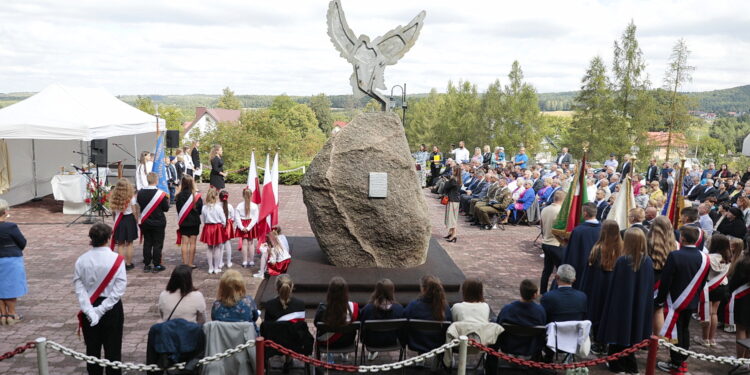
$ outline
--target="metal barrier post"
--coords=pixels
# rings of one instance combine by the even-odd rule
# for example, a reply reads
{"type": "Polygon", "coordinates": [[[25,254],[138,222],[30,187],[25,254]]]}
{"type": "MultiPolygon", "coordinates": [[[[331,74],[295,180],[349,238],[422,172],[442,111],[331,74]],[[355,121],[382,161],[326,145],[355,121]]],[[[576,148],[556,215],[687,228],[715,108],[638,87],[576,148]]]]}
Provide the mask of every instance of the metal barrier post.
{"type": "Polygon", "coordinates": [[[255,373],[261,375],[265,374],[265,342],[263,337],[260,336],[256,338],[255,346],[256,350],[256,362],[255,373]]]}
{"type": "Polygon", "coordinates": [[[459,375],[466,375],[467,357],[467,352],[468,336],[459,336],[459,353],[457,373],[459,375]]]}
{"type": "Polygon", "coordinates": [[[304,166],[302,166],[302,174],[304,175],[306,172],[306,167],[304,166]]]}
{"type": "Polygon", "coordinates": [[[35,339],[36,345],[37,356],[38,374],[41,375],[49,375],[48,367],[48,363],[46,345],[47,340],[43,337],[35,339]]]}
{"type": "Polygon", "coordinates": [[[658,337],[652,335],[649,339],[649,347],[646,366],[646,375],[654,375],[656,366],[656,362],[658,350],[658,337]]]}

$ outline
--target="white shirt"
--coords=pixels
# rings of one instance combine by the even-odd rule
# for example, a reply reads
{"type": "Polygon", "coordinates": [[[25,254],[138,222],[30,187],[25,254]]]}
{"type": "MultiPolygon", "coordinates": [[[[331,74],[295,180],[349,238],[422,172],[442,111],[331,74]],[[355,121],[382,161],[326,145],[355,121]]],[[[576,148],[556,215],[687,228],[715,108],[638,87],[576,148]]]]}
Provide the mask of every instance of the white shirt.
{"type": "Polygon", "coordinates": [[[113,278],[99,297],[107,297],[99,306],[93,307],[90,301],[90,297],[100,285],[112,267],[118,255],[108,247],[97,247],[91,249],[79,257],[76,261],[73,282],[81,310],[89,317],[92,326],[96,325],[101,317],[115,305],[121,299],[126,289],[127,281],[124,262],[121,263],[113,278]]]}
{"type": "MultiPolygon", "coordinates": [[[[245,205],[244,201],[239,203],[235,210],[234,209],[235,215],[235,222],[234,224],[235,228],[242,230],[246,228],[242,225],[242,220],[250,220],[253,218],[257,218],[259,213],[259,209],[258,205],[251,204],[250,212],[246,213],[245,210],[245,205]]],[[[245,229],[249,231],[249,228],[245,229]]]]}
{"type": "Polygon", "coordinates": [[[699,220],[699,224],[701,228],[705,231],[707,235],[711,236],[714,230],[713,227],[713,222],[709,215],[707,214],[703,214],[705,215],[700,215],[699,220]]]}
{"type": "Polygon", "coordinates": [[[469,150],[466,148],[457,148],[452,151],[452,152],[455,156],[455,161],[460,164],[465,162],[469,160],[470,159],[469,150]]]}
{"type": "Polygon", "coordinates": [[[147,175],[150,171],[150,169],[147,162],[146,168],[141,164],[139,164],[136,170],[135,179],[136,185],[136,189],[139,190],[147,186],[148,186],[147,175]]]}
{"type": "Polygon", "coordinates": [[[205,224],[226,224],[226,216],[224,212],[223,208],[221,204],[217,202],[213,204],[207,204],[203,206],[201,214],[201,221],[205,224]]]}
{"type": "Polygon", "coordinates": [[[286,249],[287,252],[290,252],[290,249],[288,241],[286,236],[284,235],[278,235],[279,242],[280,242],[282,246],[286,249]]]}
{"type": "Polygon", "coordinates": [[[608,160],[604,162],[604,166],[607,167],[611,167],[616,170],[619,163],[617,160],[608,159],[608,160]]]}
{"type": "Polygon", "coordinates": [[[192,161],[192,157],[191,156],[184,153],[182,155],[186,170],[188,169],[193,170],[194,170],[194,166],[192,161]]]}
{"type": "Polygon", "coordinates": [[[269,255],[269,259],[268,262],[272,264],[278,263],[291,258],[291,256],[288,250],[288,248],[284,248],[284,247],[283,243],[280,250],[273,249],[275,251],[271,251],[269,255]]]}

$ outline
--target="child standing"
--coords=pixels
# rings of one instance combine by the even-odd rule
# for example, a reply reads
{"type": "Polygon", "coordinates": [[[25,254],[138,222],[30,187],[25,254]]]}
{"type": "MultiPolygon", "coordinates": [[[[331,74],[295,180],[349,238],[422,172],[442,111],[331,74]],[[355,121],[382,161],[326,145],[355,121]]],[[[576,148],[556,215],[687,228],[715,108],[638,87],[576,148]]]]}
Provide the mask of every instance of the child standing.
{"type": "Polygon", "coordinates": [[[252,202],[252,192],[248,189],[243,189],[243,201],[236,206],[235,233],[240,243],[239,248],[243,255],[242,268],[254,266],[254,252],[253,240],[256,235],[255,225],[257,222],[259,206],[252,202]]]}
{"type": "MultiPolygon", "coordinates": [[[[219,200],[221,201],[223,210],[226,218],[226,224],[224,229],[226,233],[225,241],[222,246],[222,251],[226,258],[226,264],[228,268],[232,268],[231,256],[232,250],[231,243],[231,239],[235,237],[235,216],[236,218],[235,209],[228,203],[229,193],[225,190],[221,190],[219,194],[219,200]]],[[[225,263],[222,259],[219,265],[219,269],[223,268],[225,263]]]]}
{"type": "Polygon", "coordinates": [[[125,258],[125,267],[126,271],[133,269],[134,265],[132,261],[133,253],[133,242],[138,236],[138,229],[135,217],[140,215],[138,211],[138,207],[135,196],[135,191],[133,186],[128,180],[123,178],[118,181],[111,194],[110,206],[113,211],[114,226],[110,246],[114,252],[116,244],[117,252],[125,258]]]}
{"type": "Polygon", "coordinates": [[[200,240],[208,246],[207,254],[208,268],[208,273],[213,274],[220,273],[220,267],[223,244],[226,242],[226,232],[224,228],[226,224],[226,217],[223,206],[218,202],[218,197],[219,193],[216,189],[210,188],[206,196],[205,204],[202,209],[201,215],[201,219],[204,225],[200,240]]]}

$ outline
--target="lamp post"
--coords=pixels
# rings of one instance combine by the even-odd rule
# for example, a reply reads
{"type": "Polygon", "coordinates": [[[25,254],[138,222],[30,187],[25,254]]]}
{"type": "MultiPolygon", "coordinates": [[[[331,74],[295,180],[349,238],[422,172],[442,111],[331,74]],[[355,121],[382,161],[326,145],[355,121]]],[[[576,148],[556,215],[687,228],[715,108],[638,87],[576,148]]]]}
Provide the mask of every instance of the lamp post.
{"type": "Polygon", "coordinates": [[[402,93],[401,97],[402,117],[402,124],[405,128],[405,115],[408,105],[406,99],[406,85],[404,82],[403,86],[399,85],[396,85],[391,88],[391,91],[389,105],[391,111],[395,110],[396,103],[394,100],[394,89],[397,88],[401,89],[402,93]]]}

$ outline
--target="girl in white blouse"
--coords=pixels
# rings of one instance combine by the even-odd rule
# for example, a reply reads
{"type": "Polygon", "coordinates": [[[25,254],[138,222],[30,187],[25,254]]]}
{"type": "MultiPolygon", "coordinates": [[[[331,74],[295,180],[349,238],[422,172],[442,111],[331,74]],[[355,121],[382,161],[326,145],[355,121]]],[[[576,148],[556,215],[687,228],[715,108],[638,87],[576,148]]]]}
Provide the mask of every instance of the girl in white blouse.
{"type": "Polygon", "coordinates": [[[210,188],[207,193],[205,203],[202,209],[201,220],[204,224],[200,239],[204,243],[208,245],[207,258],[209,268],[208,273],[211,274],[220,273],[220,269],[222,250],[227,237],[225,227],[227,219],[225,214],[223,205],[218,201],[218,190],[210,188]]]}
{"type": "Polygon", "coordinates": [[[136,183],[136,190],[140,190],[143,188],[148,186],[147,178],[147,174],[152,170],[153,163],[151,153],[147,151],[141,153],[139,160],[139,163],[136,169],[135,179],[136,183]]]}
{"type": "Polygon", "coordinates": [[[483,283],[477,279],[469,278],[464,281],[461,287],[461,291],[463,296],[463,302],[454,304],[450,311],[454,322],[463,322],[488,323],[490,318],[490,306],[484,301],[483,292],[483,283]]]}

